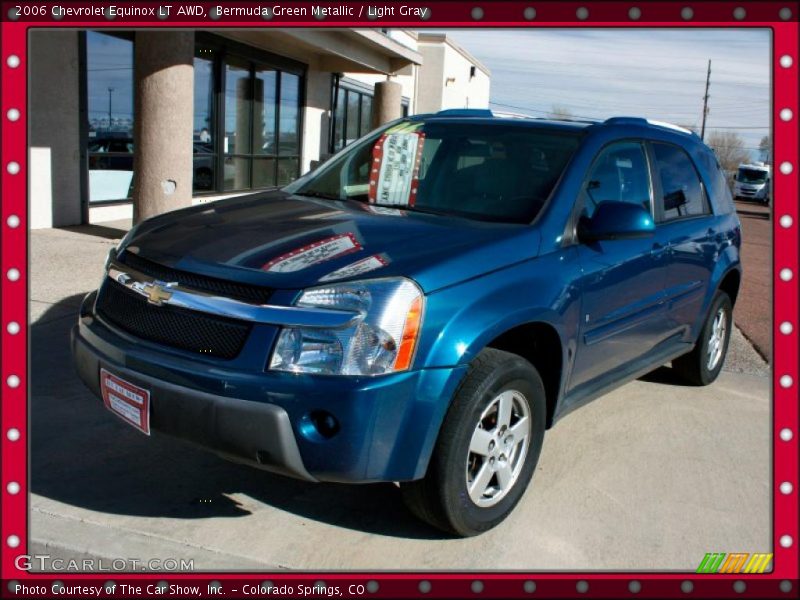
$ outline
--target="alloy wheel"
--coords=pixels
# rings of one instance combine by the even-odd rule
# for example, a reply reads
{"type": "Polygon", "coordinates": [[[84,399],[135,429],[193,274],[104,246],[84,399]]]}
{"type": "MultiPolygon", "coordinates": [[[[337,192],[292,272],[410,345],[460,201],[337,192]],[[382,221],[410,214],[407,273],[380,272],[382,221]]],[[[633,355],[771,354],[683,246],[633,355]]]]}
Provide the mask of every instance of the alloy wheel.
{"type": "Polygon", "coordinates": [[[707,367],[708,371],[713,371],[718,364],[722,356],[725,345],[727,333],[727,317],[725,309],[721,307],[716,314],[712,325],[711,332],[707,347],[707,367]]]}
{"type": "Polygon", "coordinates": [[[478,420],[470,442],[466,464],[466,482],[469,496],[478,507],[489,507],[496,504],[505,497],[515,484],[522,470],[527,453],[531,428],[531,413],[528,401],[522,393],[514,390],[506,390],[491,401],[478,420]]]}

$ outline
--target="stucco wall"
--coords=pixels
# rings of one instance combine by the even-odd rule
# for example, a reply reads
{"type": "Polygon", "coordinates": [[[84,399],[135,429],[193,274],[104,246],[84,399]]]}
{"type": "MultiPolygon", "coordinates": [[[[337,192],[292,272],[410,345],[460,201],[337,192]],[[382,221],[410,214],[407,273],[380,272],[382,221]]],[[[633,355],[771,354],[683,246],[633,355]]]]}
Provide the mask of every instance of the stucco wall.
{"type": "Polygon", "coordinates": [[[480,69],[476,68],[474,76],[470,77],[470,68],[474,65],[469,60],[449,45],[444,45],[444,54],[442,99],[440,109],[459,108],[489,108],[489,77],[480,69]]]}
{"type": "Polygon", "coordinates": [[[422,113],[436,112],[441,109],[444,80],[444,69],[445,51],[443,45],[425,44],[420,44],[419,51],[423,58],[423,64],[418,70],[416,97],[416,113],[422,113]]]}
{"type": "Polygon", "coordinates": [[[78,224],[81,220],[80,173],[80,156],[81,142],[79,132],[80,115],[79,86],[78,32],[58,30],[31,30],[29,44],[29,138],[30,228],[45,228],[78,224]]]}
{"type": "Polygon", "coordinates": [[[432,34],[433,41],[427,41],[421,36],[417,49],[423,57],[423,64],[419,69],[417,96],[417,112],[424,113],[455,108],[488,108],[490,93],[490,75],[482,68],[477,66],[475,60],[461,52],[449,38],[445,41],[445,36],[432,34]],[[470,76],[473,65],[475,74],[470,76]]]}

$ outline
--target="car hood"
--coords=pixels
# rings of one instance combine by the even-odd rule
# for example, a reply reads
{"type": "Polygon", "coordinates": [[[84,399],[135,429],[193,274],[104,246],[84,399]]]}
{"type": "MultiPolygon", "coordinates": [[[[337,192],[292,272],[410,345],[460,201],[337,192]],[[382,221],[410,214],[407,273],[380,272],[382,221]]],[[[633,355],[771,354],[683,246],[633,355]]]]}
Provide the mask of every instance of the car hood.
{"type": "Polygon", "coordinates": [[[315,199],[276,191],[232,198],[175,211],[144,221],[129,234],[120,249],[176,269],[279,289],[298,289],[335,281],[403,275],[414,278],[427,293],[533,257],[539,248],[539,236],[535,228],[527,225],[499,224],[370,206],[359,202],[315,199]]]}

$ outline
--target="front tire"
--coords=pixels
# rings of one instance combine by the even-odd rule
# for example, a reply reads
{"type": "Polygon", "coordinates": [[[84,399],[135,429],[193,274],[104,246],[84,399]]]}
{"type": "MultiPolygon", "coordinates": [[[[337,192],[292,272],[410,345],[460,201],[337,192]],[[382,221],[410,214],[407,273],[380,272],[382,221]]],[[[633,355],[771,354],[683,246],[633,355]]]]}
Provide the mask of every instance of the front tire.
{"type": "Polygon", "coordinates": [[[709,385],[718,377],[725,360],[732,330],[732,302],[726,292],[718,290],[713,300],[707,317],[695,348],[689,353],[673,361],[673,368],[685,380],[695,385],[702,386],[709,385]]]}
{"type": "Polygon", "coordinates": [[[536,467],[544,438],[546,411],[546,401],[543,383],[536,369],[527,361],[517,355],[490,348],[483,350],[472,363],[464,380],[455,395],[436,444],[426,476],[422,480],[401,484],[404,500],[414,514],[437,528],[464,537],[476,535],[493,528],[507,517],[522,497],[536,467]]]}

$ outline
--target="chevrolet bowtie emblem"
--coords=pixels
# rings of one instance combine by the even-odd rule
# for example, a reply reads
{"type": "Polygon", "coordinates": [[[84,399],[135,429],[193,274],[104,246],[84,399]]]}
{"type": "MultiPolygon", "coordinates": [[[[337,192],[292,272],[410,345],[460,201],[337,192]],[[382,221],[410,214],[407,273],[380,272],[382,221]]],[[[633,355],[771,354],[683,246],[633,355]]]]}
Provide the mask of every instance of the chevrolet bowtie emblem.
{"type": "Polygon", "coordinates": [[[171,298],[174,293],[168,289],[178,283],[170,283],[156,282],[154,283],[147,283],[143,285],[142,292],[147,297],[148,303],[160,306],[171,298]]]}

